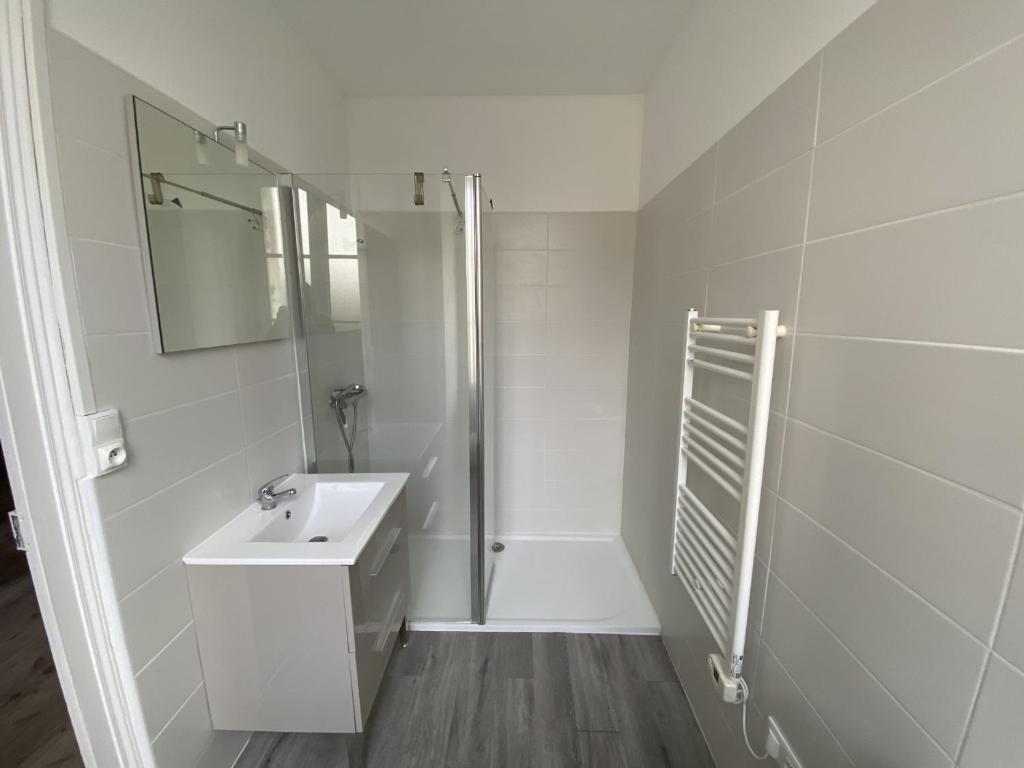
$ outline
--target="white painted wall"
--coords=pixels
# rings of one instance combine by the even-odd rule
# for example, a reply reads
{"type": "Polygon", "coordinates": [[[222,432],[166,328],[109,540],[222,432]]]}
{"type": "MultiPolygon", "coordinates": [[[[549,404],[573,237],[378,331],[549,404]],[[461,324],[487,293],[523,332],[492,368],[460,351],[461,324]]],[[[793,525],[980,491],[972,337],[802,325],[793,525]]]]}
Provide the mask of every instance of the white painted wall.
{"type": "Polygon", "coordinates": [[[439,172],[444,166],[457,172],[482,172],[486,190],[494,199],[497,212],[549,211],[633,211],[637,209],[643,112],[643,96],[620,96],[543,96],[395,98],[353,98],[349,100],[349,155],[352,172],[383,173],[439,172]]]}
{"type": "Polygon", "coordinates": [[[773,0],[696,0],[677,40],[648,89],[644,111],[643,154],[640,177],[640,205],[647,202],[855,18],[873,4],[875,0],[773,0]]]}
{"type": "Polygon", "coordinates": [[[346,100],[272,8],[261,0],[224,0],[214,3],[197,0],[149,0],[145,2],[48,0],[49,25],[202,116],[216,122],[246,121],[252,147],[290,169],[346,169],[346,100]]]}

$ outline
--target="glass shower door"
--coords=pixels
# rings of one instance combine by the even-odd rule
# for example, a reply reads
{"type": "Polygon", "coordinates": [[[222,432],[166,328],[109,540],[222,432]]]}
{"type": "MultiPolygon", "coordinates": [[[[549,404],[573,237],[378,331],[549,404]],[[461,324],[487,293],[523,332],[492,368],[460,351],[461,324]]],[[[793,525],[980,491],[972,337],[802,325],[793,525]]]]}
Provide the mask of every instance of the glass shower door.
{"type": "MultiPolygon", "coordinates": [[[[452,623],[482,620],[479,582],[474,582],[474,558],[480,559],[471,512],[473,478],[481,476],[483,451],[471,454],[471,399],[480,376],[471,376],[470,340],[480,335],[467,298],[466,199],[459,201],[460,213],[441,174],[425,174],[420,182],[411,174],[302,174],[291,177],[306,357],[298,363],[308,371],[307,430],[309,450],[319,472],[408,472],[407,484],[413,595],[408,617],[413,621],[452,623]]],[[[455,201],[465,193],[457,184],[455,201]]]]}

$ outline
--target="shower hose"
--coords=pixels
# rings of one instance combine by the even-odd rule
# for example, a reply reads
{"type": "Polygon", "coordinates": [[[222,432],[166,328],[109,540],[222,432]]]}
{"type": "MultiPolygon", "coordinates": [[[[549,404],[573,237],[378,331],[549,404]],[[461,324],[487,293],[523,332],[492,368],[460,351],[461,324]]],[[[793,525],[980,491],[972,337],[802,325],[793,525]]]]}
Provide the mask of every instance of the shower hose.
{"type": "Polygon", "coordinates": [[[351,474],[355,471],[354,444],[357,436],[358,414],[358,401],[353,401],[351,405],[353,411],[350,431],[348,425],[348,419],[346,411],[347,404],[344,398],[337,398],[333,404],[339,426],[348,456],[348,469],[351,474]]]}

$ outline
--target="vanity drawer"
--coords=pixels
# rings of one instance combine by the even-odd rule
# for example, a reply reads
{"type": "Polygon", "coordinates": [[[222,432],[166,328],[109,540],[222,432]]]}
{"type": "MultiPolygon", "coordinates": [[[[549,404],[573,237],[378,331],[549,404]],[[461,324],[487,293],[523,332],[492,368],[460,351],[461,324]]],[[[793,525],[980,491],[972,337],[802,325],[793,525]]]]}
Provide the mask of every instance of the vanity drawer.
{"type": "Polygon", "coordinates": [[[392,651],[397,632],[404,618],[410,596],[409,579],[409,552],[405,496],[403,492],[395,502],[350,572],[354,649],[354,663],[358,694],[358,719],[361,725],[365,724],[392,651]]]}

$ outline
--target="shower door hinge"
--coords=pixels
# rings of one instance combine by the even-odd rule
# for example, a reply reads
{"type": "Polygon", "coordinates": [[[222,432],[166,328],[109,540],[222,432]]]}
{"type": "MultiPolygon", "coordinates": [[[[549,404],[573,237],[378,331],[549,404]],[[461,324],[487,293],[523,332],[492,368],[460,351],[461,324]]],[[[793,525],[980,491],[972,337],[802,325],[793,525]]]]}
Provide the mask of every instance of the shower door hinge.
{"type": "Polygon", "coordinates": [[[414,205],[418,206],[422,206],[425,204],[424,191],[424,186],[425,176],[424,172],[414,172],[414,205]]]}
{"type": "Polygon", "coordinates": [[[20,551],[27,551],[27,545],[22,531],[20,517],[18,513],[12,511],[8,513],[9,521],[16,549],[20,551]]]}

